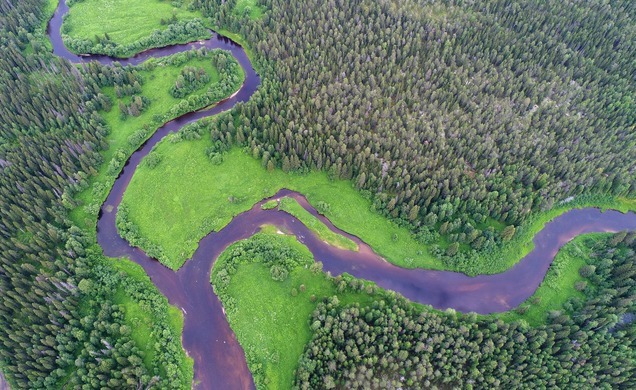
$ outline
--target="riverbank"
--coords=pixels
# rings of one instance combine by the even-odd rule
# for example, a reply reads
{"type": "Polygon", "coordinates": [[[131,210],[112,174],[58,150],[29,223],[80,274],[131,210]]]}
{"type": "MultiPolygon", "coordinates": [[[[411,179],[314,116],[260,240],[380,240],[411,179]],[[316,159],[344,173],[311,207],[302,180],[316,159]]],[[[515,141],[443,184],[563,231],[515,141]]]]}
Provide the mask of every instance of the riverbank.
{"type": "Polygon", "coordinates": [[[304,194],[312,205],[322,205],[326,217],[337,227],[361,239],[386,260],[401,267],[457,271],[472,275],[501,273],[511,268],[534,249],[533,238],[547,223],[570,210],[596,206],[627,211],[636,209],[636,203],[628,200],[597,197],[582,197],[543,213],[538,213],[525,224],[517,229],[517,234],[497,250],[476,254],[470,263],[454,263],[442,260],[430,253],[431,244],[424,244],[418,241],[407,227],[397,225],[375,211],[370,200],[366,199],[348,181],[330,180],[324,172],[311,172],[303,175],[283,172],[279,169],[270,170],[236,147],[223,154],[222,162],[215,165],[210,163],[205,151],[212,144],[208,134],[204,134],[201,139],[176,143],[162,142],[157,146],[157,152],[165,156],[159,170],[150,170],[140,166],[122,200],[129,212],[129,220],[154,247],[160,247],[172,264],[181,264],[191,257],[200,241],[208,232],[221,230],[235,216],[247,210],[263,198],[271,196],[284,187],[304,194]]]}
{"type": "MultiPolygon", "coordinates": [[[[58,5],[47,29],[54,54],[78,64],[97,60],[103,65],[112,65],[115,61],[123,65],[139,65],[133,72],[148,73],[143,75],[147,84],[155,86],[135,93],[146,93],[154,112],[142,110],[141,114],[148,113],[142,119],[151,118],[150,124],[132,120],[129,129],[135,132],[127,136],[121,132],[115,137],[109,137],[110,147],[105,153],[114,153],[113,157],[102,164],[100,172],[106,169],[108,178],[103,183],[93,175],[84,194],[88,194],[88,198],[75,197],[74,201],[87,201],[79,210],[79,225],[84,227],[89,236],[94,235],[99,203],[105,200],[108,190],[112,186],[116,187],[115,178],[126,178],[124,163],[128,164],[144,150],[143,145],[151,149],[153,144],[147,137],[154,133],[160,138],[188,123],[228,109],[236,103],[247,99],[259,85],[259,80],[241,47],[222,37],[216,36],[205,41],[145,51],[132,58],[121,60],[103,56],[79,56],[69,52],[64,45],[60,33],[64,13],[68,10],[62,0],[58,5]],[[170,107],[171,98],[156,100],[155,93],[166,93],[163,88],[176,81],[171,77],[182,71],[177,67],[173,69],[163,69],[167,74],[160,74],[163,67],[175,63],[171,60],[195,49],[224,49],[229,57],[224,64],[238,64],[241,75],[237,80],[226,79],[214,69],[203,63],[191,63],[185,64],[195,69],[201,68],[210,77],[209,86],[217,85],[222,82],[225,86],[235,84],[235,93],[228,93],[211,101],[189,98],[170,107]],[[139,128],[134,129],[135,124],[144,129],[145,136],[141,136],[139,128]],[[112,142],[123,142],[123,147],[113,147],[112,142]],[[210,103],[222,100],[211,107],[210,103]],[[178,118],[170,121],[170,115],[178,118]],[[184,109],[191,112],[184,115],[184,109]],[[246,80],[243,84],[243,74],[246,80]]],[[[177,334],[188,334],[187,312],[183,300],[177,300],[163,290],[160,281],[174,280],[174,275],[162,274],[162,270],[152,270],[153,261],[148,263],[135,259],[143,268],[143,278],[139,279],[139,267],[125,260],[107,259],[100,256],[96,261],[106,267],[105,272],[118,272],[117,277],[134,283],[123,283],[124,289],[119,289],[113,293],[112,302],[118,304],[125,314],[124,322],[133,329],[131,336],[143,357],[145,367],[162,366],[157,370],[150,371],[170,381],[172,386],[189,388],[194,384],[209,387],[210,375],[215,379],[215,371],[201,367],[203,357],[212,357],[209,349],[214,347],[209,341],[202,344],[207,353],[201,353],[202,346],[181,341],[177,334]],[[159,296],[157,287],[180,310],[170,306],[159,296]],[[152,311],[147,310],[144,296],[153,300],[152,311]],[[151,282],[147,275],[154,275],[152,282],[160,285],[143,285],[151,282]],[[148,289],[142,297],[137,294],[144,288],[148,289]],[[157,274],[166,275],[167,279],[161,279],[157,274]],[[193,359],[197,374],[193,375],[193,359]],[[191,358],[186,357],[185,350],[191,358]]],[[[242,388],[250,387],[251,380],[244,363],[243,352],[236,343],[228,343],[226,350],[217,346],[214,350],[236,358],[232,360],[232,370],[215,364],[222,372],[238,371],[234,381],[226,380],[230,387],[240,383],[242,388]]],[[[116,132],[126,125],[113,114],[112,118],[107,118],[116,132]]],[[[120,96],[109,96],[112,102],[125,104],[137,103],[133,98],[120,100],[120,96]]],[[[226,334],[222,339],[229,340],[232,332],[226,327],[226,334]]],[[[114,87],[101,92],[117,94],[114,87]]],[[[106,245],[104,249],[106,255],[113,255],[106,245]]],[[[203,295],[213,297],[211,290],[203,295]]],[[[202,91],[195,89],[193,96],[202,91]]]]}
{"type": "MultiPolygon", "coordinates": [[[[216,294],[220,297],[229,321],[246,353],[247,361],[258,388],[267,389],[292,388],[301,355],[308,352],[306,346],[320,328],[320,321],[314,324],[310,318],[320,304],[328,302],[339,312],[355,302],[360,309],[382,302],[390,306],[396,296],[367,282],[347,276],[332,277],[321,272],[322,267],[308,250],[292,236],[281,236],[277,227],[265,226],[262,233],[234,243],[223,252],[214,264],[211,279],[216,294]]],[[[572,307],[580,307],[581,303],[594,298],[594,292],[601,287],[580,275],[584,266],[596,263],[590,257],[602,249],[608,234],[596,233],[578,236],[559,251],[544,280],[531,297],[515,310],[499,314],[478,317],[449,311],[443,312],[411,302],[402,304],[420,312],[441,319],[453,318],[459,322],[466,321],[497,325],[499,319],[512,324],[522,322],[522,329],[534,328],[545,329],[550,323],[549,318],[576,315],[572,307]]]]}
{"type": "MultiPolygon", "coordinates": [[[[195,376],[202,386],[212,385],[250,387],[249,373],[244,367],[244,356],[223,316],[218,302],[209,288],[209,274],[212,262],[227,245],[251,235],[265,222],[283,226],[306,243],[316,257],[326,261],[326,270],[337,274],[350,271],[358,277],[379,280],[384,287],[399,291],[415,300],[431,304],[438,308],[452,307],[462,311],[474,311],[485,312],[513,307],[530,294],[526,290],[536,288],[546,269],[534,269],[532,274],[520,268],[514,276],[509,274],[492,278],[471,279],[459,274],[430,272],[417,270],[410,271],[392,266],[373,254],[366,245],[356,257],[345,251],[339,251],[316,239],[305,226],[297,224],[288,216],[273,211],[267,212],[256,205],[249,211],[229,220],[218,233],[208,235],[199,244],[192,261],[175,274],[140,251],[130,247],[118,237],[114,225],[114,213],[134,171],[147,165],[139,165],[161,138],[170,132],[181,129],[182,125],[201,116],[186,116],[188,120],[175,122],[154,134],[146,145],[134,153],[114,185],[102,208],[98,237],[105,253],[115,256],[129,256],[142,266],[153,282],[171,302],[181,308],[185,316],[183,344],[195,360],[195,376]],[[520,279],[528,284],[520,289],[520,279]],[[506,283],[507,289],[502,289],[499,283],[506,283]],[[431,283],[433,279],[438,279],[438,283],[431,283]],[[529,274],[533,280],[528,282],[529,274]]],[[[558,250],[562,242],[588,229],[619,229],[629,225],[628,220],[613,214],[608,218],[593,210],[588,212],[565,214],[545,228],[549,232],[560,232],[557,241],[545,236],[534,237],[549,242],[549,250],[558,250]]],[[[249,82],[247,88],[242,88],[238,95],[201,115],[211,115],[230,108],[242,98],[249,98],[249,82]]],[[[341,194],[335,191],[334,204],[326,202],[328,209],[343,207],[341,194]]],[[[228,201],[249,209],[252,203],[242,204],[245,200],[232,194],[228,201]]],[[[544,250],[542,266],[549,266],[551,259],[544,250]]],[[[208,144],[203,155],[213,164],[207,149],[208,144]]],[[[395,243],[400,237],[391,235],[390,240],[395,243]]],[[[165,154],[158,164],[163,163],[169,154],[165,154]]],[[[366,229],[378,229],[371,225],[366,229]]],[[[222,160],[228,156],[221,154],[222,160]]],[[[179,144],[190,142],[182,140],[179,144]]],[[[253,274],[243,273],[247,277],[253,274]]]]}

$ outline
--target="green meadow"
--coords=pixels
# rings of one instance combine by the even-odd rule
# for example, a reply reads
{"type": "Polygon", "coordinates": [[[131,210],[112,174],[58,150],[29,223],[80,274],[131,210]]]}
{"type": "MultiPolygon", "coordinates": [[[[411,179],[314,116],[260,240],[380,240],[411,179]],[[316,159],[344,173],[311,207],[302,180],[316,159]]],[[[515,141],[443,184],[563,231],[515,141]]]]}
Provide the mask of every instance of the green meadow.
{"type": "Polygon", "coordinates": [[[258,4],[258,0],[237,0],[234,10],[235,14],[239,15],[248,14],[249,18],[255,20],[260,19],[263,15],[264,11],[262,7],[258,4]]]}
{"type": "Polygon", "coordinates": [[[107,34],[111,41],[120,45],[128,45],[136,42],[151,35],[154,31],[167,29],[167,20],[187,21],[201,18],[200,13],[188,10],[189,0],[182,2],[181,6],[175,7],[175,2],[160,0],[133,1],[129,0],[85,0],[71,2],[70,10],[64,22],[63,31],[75,38],[95,41],[96,37],[103,37],[107,34]]]}
{"type": "MultiPolygon", "coordinates": [[[[202,96],[221,81],[219,71],[214,67],[210,58],[193,58],[180,65],[170,65],[160,59],[152,59],[144,64],[144,68],[138,71],[144,80],[141,95],[150,98],[151,102],[148,108],[137,117],[129,116],[122,119],[118,105],[119,101],[126,103],[131,97],[117,98],[113,87],[104,88],[102,92],[109,96],[113,104],[112,110],[100,113],[110,127],[110,133],[107,138],[109,145],[108,149],[102,152],[104,162],[95,176],[91,177],[91,187],[79,194],[76,198],[84,206],[75,208],[71,213],[72,220],[80,226],[86,226],[95,225],[98,208],[104,200],[111,185],[125,159],[159,128],[164,123],[180,115],[177,110],[186,99],[177,99],[170,94],[170,89],[175,83],[184,66],[202,67],[210,77],[209,84],[191,93],[187,98],[202,96]]],[[[240,73],[240,82],[244,77],[242,68],[238,67],[240,73]]],[[[204,108],[205,104],[192,107],[193,110],[204,108]]]]}
{"type": "Polygon", "coordinates": [[[171,143],[169,139],[158,144],[153,152],[161,156],[160,162],[154,169],[141,165],[133,177],[121,203],[129,210],[128,218],[138,229],[140,235],[153,245],[160,246],[169,266],[177,269],[193,254],[201,238],[211,231],[218,231],[228,224],[234,216],[251,208],[253,204],[283,188],[291,189],[304,194],[312,205],[322,202],[330,207],[325,214],[337,227],[361,238],[383,256],[394,263],[405,267],[442,268],[442,262],[428,254],[425,246],[417,242],[408,229],[397,225],[372,210],[370,201],[361,196],[349,181],[329,180],[324,172],[313,172],[305,175],[289,174],[277,169],[272,171],[263,168],[259,162],[236,147],[224,154],[223,163],[214,166],[206,154],[206,149],[210,145],[209,136],[205,136],[200,140],[171,143]]]}
{"type": "Polygon", "coordinates": [[[285,280],[279,281],[272,278],[270,268],[262,262],[246,255],[239,259],[237,268],[228,267],[228,257],[237,244],[230,246],[219,258],[214,265],[211,277],[215,290],[224,304],[229,322],[245,352],[249,367],[259,388],[276,389],[291,388],[296,368],[301,355],[312,334],[309,320],[318,302],[335,297],[342,306],[356,302],[364,306],[371,303],[377,298],[366,290],[353,292],[349,289],[338,289],[336,283],[318,269],[311,269],[314,260],[310,251],[293,237],[274,233],[276,228],[266,227],[264,232],[244,241],[265,240],[270,247],[292,251],[298,257],[285,280]],[[230,270],[231,276],[228,286],[221,287],[218,278],[220,272],[230,270]]]}

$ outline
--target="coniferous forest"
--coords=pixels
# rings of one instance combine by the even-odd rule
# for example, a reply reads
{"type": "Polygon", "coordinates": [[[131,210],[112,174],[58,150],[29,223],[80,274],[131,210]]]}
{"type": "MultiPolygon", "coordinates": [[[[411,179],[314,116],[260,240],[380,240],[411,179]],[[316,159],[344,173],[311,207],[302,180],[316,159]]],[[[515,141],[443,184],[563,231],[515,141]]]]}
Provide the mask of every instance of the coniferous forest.
{"type": "Polygon", "coordinates": [[[431,388],[437,386],[443,388],[593,388],[634,388],[634,352],[636,336],[633,322],[636,236],[632,234],[626,241],[624,235],[606,241],[593,252],[594,263],[580,269],[594,289],[588,289],[584,297],[567,302],[566,311],[550,311],[547,324],[532,328],[522,322],[508,323],[498,320],[449,312],[441,314],[418,310],[401,298],[380,301],[366,307],[353,306],[343,309],[330,302],[323,303],[313,312],[312,325],[315,333],[300,361],[296,382],[297,388],[431,388]]]}
{"type": "Polygon", "coordinates": [[[588,2],[528,1],[522,6],[511,1],[355,1],[305,2],[290,7],[284,2],[264,2],[270,11],[260,25],[253,26],[229,12],[215,13],[216,6],[201,0],[202,6],[224,26],[243,33],[268,62],[263,66],[272,77],[264,81],[261,92],[234,114],[238,140],[247,142],[263,159],[272,159],[284,170],[322,169],[337,177],[351,179],[373,199],[377,210],[413,226],[427,241],[438,234],[449,235],[451,240],[482,251],[494,245],[499,237],[483,226],[488,217],[512,226],[520,225],[533,212],[549,209],[572,197],[584,195],[633,196],[636,189],[635,81],[634,2],[588,2]]]}
{"type": "MultiPolygon", "coordinates": [[[[325,171],[331,178],[349,179],[380,214],[409,229],[452,269],[464,269],[462,264],[487,258],[539,213],[573,202],[594,206],[598,201],[636,199],[636,2],[625,0],[596,1],[428,0],[357,0],[301,1],[257,0],[260,18],[250,18],[250,8],[236,13],[237,0],[192,0],[190,8],[205,15],[207,24],[242,37],[262,83],[251,99],[205,125],[213,140],[242,147],[268,167],[298,174],[314,170],[325,171]]],[[[128,102],[117,105],[124,118],[140,116],[154,101],[139,95],[144,80],[132,68],[76,65],[52,55],[45,28],[54,8],[49,0],[9,0],[0,3],[0,370],[14,388],[190,388],[193,372],[168,303],[139,268],[130,262],[105,258],[96,242],[94,222],[78,227],[69,214],[84,205],[78,197],[105,164],[111,129],[102,114],[116,106],[104,91],[109,88],[128,102]],[[134,322],[126,313],[143,313],[134,322]]],[[[636,375],[636,244],[634,233],[620,233],[598,241],[580,274],[585,280],[580,297],[568,301],[562,310],[548,312],[545,324],[534,327],[523,321],[506,322],[496,317],[422,309],[388,293],[371,305],[343,307],[327,298],[308,319],[313,335],[298,364],[294,388],[587,388],[591,387],[634,388],[636,375]]],[[[203,67],[185,67],[169,93],[179,99],[210,81],[203,67]]],[[[107,175],[115,179],[129,153],[125,151],[107,175]]],[[[205,35],[205,28],[196,23],[193,35],[205,35]]],[[[171,42],[187,32],[179,31],[164,38],[171,42]]],[[[72,48],[92,48],[84,40],[72,48]]],[[[143,143],[144,133],[130,145],[143,143]]]]}
{"type": "Polygon", "coordinates": [[[182,355],[179,336],[168,324],[168,307],[166,299],[146,280],[139,281],[123,272],[102,257],[89,233],[73,226],[67,214],[76,204],[73,195],[88,185],[87,179],[102,162],[99,151],[108,147],[105,138],[108,131],[96,110],[103,99],[99,87],[74,66],[49,54],[41,27],[50,16],[45,14],[46,0],[4,2],[0,6],[0,100],[1,120],[0,129],[0,167],[2,199],[0,231],[0,288],[1,294],[0,367],[11,384],[19,388],[137,388],[154,384],[166,388],[180,388],[186,380],[176,362],[182,355]],[[156,310],[155,332],[157,344],[154,359],[145,362],[133,337],[134,329],[123,321],[123,303],[132,302],[156,310]]]}

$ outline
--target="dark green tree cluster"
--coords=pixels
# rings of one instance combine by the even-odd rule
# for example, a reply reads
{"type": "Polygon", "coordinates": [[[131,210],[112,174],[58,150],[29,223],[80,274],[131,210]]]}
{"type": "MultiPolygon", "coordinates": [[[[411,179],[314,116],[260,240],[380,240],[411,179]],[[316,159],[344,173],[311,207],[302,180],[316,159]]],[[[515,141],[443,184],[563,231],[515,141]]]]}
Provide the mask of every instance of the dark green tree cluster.
{"type": "Polygon", "coordinates": [[[209,82],[210,78],[206,71],[201,67],[197,68],[189,66],[185,66],[182,70],[176,81],[174,86],[170,90],[171,95],[176,98],[182,98],[194,91],[200,88],[209,82]]]}
{"type": "MultiPolygon", "coordinates": [[[[44,7],[40,7],[42,2],[37,0],[30,0],[22,3],[15,1],[6,1],[0,5],[0,28],[3,32],[0,38],[3,47],[6,47],[10,42],[22,49],[23,49],[35,39],[36,29],[44,18],[51,16],[44,13],[44,7]]],[[[41,41],[37,48],[43,48],[41,41]]]]}
{"type": "MultiPolygon", "coordinates": [[[[95,62],[91,62],[85,66],[82,70],[85,81],[98,91],[102,88],[109,87],[113,87],[117,98],[122,99],[118,103],[118,108],[120,112],[120,116],[124,119],[129,116],[138,116],[152,103],[148,97],[141,95],[144,80],[134,67],[123,67],[117,63],[112,66],[105,66],[95,62]],[[123,99],[129,97],[131,99],[123,99]]],[[[110,111],[113,103],[108,96],[100,92],[88,103],[90,109],[110,111]]]]}
{"type": "Polygon", "coordinates": [[[232,11],[235,1],[198,0],[197,6],[217,20],[219,25],[244,34],[257,54],[257,62],[264,79],[260,92],[235,112],[232,123],[237,139],[278,166],[291,170],[317,169],[327,171],[333,177],[351,179],[372,198],[376,209],[419,230],[424,240],[439,232],[452,241],[480,250],[510,238],[501,231],[487,229],[489,217],[513,227],[521,224],[534,212],[551,208],[566,198],[583,194],[634,196],[636,189],[636,105],[633,73],[636,50],[635,3],[631,1],[600,2],[526,1],[522,6],[511,0],[466,1],[320,1],[290,2],[274,0],[261,1],[268,11],[260,22],[238,17],[232,11]]]}
{"type": "Polygon", "coordinates": [[[633,359],[633,352],[636,345],[636,325],[633,314],[636,307],[636,235],[623,233],[615,236],[597,248],[586,272],[591,288],[584,289],[585,299],[573,298],[563,310],[549,313],[547,325],[531,328],[521,321],[509,324],[489,317],[437,312],[416,307],[401,298],[381,300],[368,307],[352,306],[344,309],[329,301],[321,304],[313,314],[312,325],[315,334],[300,360],[295,387],[304,389],[335,388],[591,388],[597,387],[628,388],[636,387],[636,366],[633,359]]]}
{"type": "Polygon", "coordinates": [[[74,330],[81,319],[78,308],[79,298],[76,258],[82,254],[83,246],[67,228],[65,205],[72,206],[72,201],[64,188],[79,186],[86,181],[86,174],[101,161],[96,151],[103,147],[103,128],[98,117],[85,112],[85,99],[91,92],[82,82],[78,72],[68,63],[47,57],[25,56],[21,50],[29,41],[21,41],[11,32],[38,27],[39,19],[28,22],[30,16],[35,18],[43,16],[39,11],[42,1],[3,2],[0,36],[3,43],[0,48],[0,189],[3,206],[0,210],[0,358],[3,371],[16,386],[27,388],[51,387],[66,375],[63,369],[73,363],[63,351],[68,347],[61,336],[74,330]]]}

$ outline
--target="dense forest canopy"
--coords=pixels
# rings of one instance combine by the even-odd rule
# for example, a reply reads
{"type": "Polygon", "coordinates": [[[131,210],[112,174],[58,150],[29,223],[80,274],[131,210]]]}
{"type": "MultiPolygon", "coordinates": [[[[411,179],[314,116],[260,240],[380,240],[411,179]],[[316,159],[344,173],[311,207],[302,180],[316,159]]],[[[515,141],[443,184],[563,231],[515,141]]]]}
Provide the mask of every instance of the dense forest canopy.
{"type": "Polygon", "coordinates": [[[178,336],[167,325],[167,301],[146,281],[137,281],[116,269],[91,247],[94,240],[90,234],[73,226],[67,212],[77,205],[72,195],[87,186],[87,179],[103,161],[98,151],[107,147],[106,137],[108,130],[96,110],[102,104],[97,83],[85,81],[81,70],[68,62],[54,57],[47,52],[41,29],[49,15],[45,15],[46,0],[4,1],[0,6],[0,178],[2,198],[0,229],[0,368],[14,386],[21,388],[99,387],[132,388],[154,384],[165,388],[180,387],[185,379],[175,360],[183,355],[178,336]],[[143,306],[155,308],[157,350],[153,359],[146,361],[135,340],[135,331],[125,319],[123,301],[134,301],[143,306]]]}
{"type": "MultiPolygon", "coordinates": [[[[324,169],[336,177],[350,178],[375,199],[376,208],[423,231],[433,230],[449,235],[450,239],[480,249],[490,244],[492,234],[485,225],[488,217],[512,225],[519,225],[533,212],[547,209],[581,194],[633,196],[636,189],[636,117],[634,73],[636,59],[634,1],[593,2],[530,1],[520,5],[512,1],[342,1],[289,3],[272,0],[261,2],[269,11],[260,23],[238,18],[232,12],[218,12],[214,1],[199,0],[200,6],[223,25],[242,32],[268,62],[262,66],[266,77],[261,93],[235,113],[234,123],[226,125],[266,160],[272,159],[285,170],[324,169]]],[[[230,0],[220,10],[233,6],[230,0]]]]}

